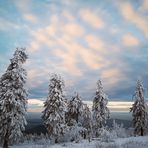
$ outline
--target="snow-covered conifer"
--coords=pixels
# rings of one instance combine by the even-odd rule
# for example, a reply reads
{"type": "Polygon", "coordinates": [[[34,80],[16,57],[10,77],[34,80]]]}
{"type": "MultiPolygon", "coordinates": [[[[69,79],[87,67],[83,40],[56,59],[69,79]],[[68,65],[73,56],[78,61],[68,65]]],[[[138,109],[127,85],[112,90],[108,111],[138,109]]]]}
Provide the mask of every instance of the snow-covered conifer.
{"type": "Polygon", "coordinates": [[[82,120],[82,126],[86,128],[86,129],[90,129],[91,127],[91,113],[89,107],[88,108],[87,104],[83,104],[83,110],[82,115],[81,115],[83,119],[82,120]]]}
{"type": "Polygon", "coordinates": [[[135,92],[134,97],[135,101],[133,105],[132,106],[130,111],[132,112],[133,120],[133,125],[135,129],[134,128],[134,133],[135,135],[139,135],[143,136],[146,128],[148,119],[147,106],[144,99],[144,88],[141,81],[139,80],[138,79],[135,92]]]}
{"type": "Polygon", "coordinates": [[[56,74],[53,74],[50,79],[49,87],[49,91],[47,99],[44,103],[44,109],[42,119],[43,117],[45,127],[47,128],[49,135],[51,140],[56,143],[60,141],[60,138],[63,134],[64,136],[65,129],[66,131],[65,116],[66,108],[65,99],[63,95],[64,82],[61,77],[56,74]]]}
{"type": "Polygon", "coordinates": [[[87,133],[86,137],[91,138],[92,134],[92,128],[91,113],[89,107],[88,108],[87,104],[83,104],[83,111],[81,115],[81,121],[79,122],[81,122],[83,127],[87,130],[87,132],[86,135],[87,133]]]}
{"type": "Polygon", "coordinates": [[[26,113],[27,95],[26,88],[25,90],[26,76],[26,72],[23,66],[27,58],[27,56],[25,52],[25,49],[21,48],[17,48],[12,59],[9,61],[11,62],[6,71],[1,77],[0,80],[0,137],[1,141],[3,144],[3,148],[7,148],[10,143],[17,142],[22,135],[22,131],[25,129],[26,121],[25,117],[26,113]]]}
{"type": "Polygon", "coordinates": [[[99,80],[97,83],[97,87],[96,94],[93,101],[92,112],[93,131],[95,135],[95,136],[99,136],[98,132],[99,128],[102,128],[106,122],[107,118],[109,118],[109,109],[107,108],[108,98],[104,92],[103,89],[101,81],[99,80]]]}
{"type": "Polygon", "coordinates": [[[78,123],[80,118],[83,111],[83,103],[78,93],[73,97],[72,98],[68,103],[66,117],[67,123],[68,125],[71,124],[71,119],[73,122],[73,120],[77,121],[75,122],[78,123]]]}
{"type": "Polygon", "coordinates": [[[90,112],[88,107],[87,109],[87,106],[82,102],[81,98],[78,93],[76,95],[72,97],[72,98],[68,103],[66,117],[66,122],[69,127],[69,130],[67,135],[69,135],[69,133],[76,133],[68,137],[72,140],[70,141],[77,141],[79,136],[80,139],[79,140],[82,138],[90,138],[91,133],[90,116],[90,112]],[[74,132],[75,131],[77,132],[74,132]]]}

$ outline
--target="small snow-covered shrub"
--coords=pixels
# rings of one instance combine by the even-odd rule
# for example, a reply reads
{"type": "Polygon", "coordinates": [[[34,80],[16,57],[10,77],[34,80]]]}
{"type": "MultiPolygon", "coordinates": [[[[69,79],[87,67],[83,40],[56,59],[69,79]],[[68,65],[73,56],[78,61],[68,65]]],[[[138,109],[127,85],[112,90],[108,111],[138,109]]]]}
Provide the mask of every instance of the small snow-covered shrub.
{"type": "Polygon", "coordinates": [[[63,138],[63,142],[72,142],[73,141],[78,142],[82,140],[82,138],[83,140],[86,134],[87,134],[87,130],[81,126],[80,126],[77,124],[76,124],[72,126],[69,126],[69,128],[65,134],[64,134],[63,138]]]}
{"type": "Polygon", "coordinates": [[[134,136],[134,128],[131,127],[127,129],[126,132],[128,136],[129,137],[134,136]]]}
{"type": "Polygon", "coordinates": [[[114,120],[113,122],[113,128],[111,129],[104,128],[106,127],[100,129],[99,132],[99,136],[102,142],[112,142],[117,138],[124,138],[128,136],[126,131],[124,127],[123,129],[123,125],[117,124],[114,120]]]}
{"type": "Polygon", "coordinates": [[[110,130],[105,129],[107,128],[103,128],[101,129],[100,130],[100,138],[102,142],[110,142],[114,141],[113,138],[114,140],[114,135],[113,135],[111,131],[110,133],[110,130]]]}
{"type": "Polygon", "coordinates": [[[127,132],[126,131],[124,127],[123,129],[123,124],[118,124],[114,121],[116,120],[113,120],[113,127],[111,131],[111,132],[115,139],[116,138],[124,138],[128,136],[127,132]]]}
{"type": "Polygon", "coordinates": [[[50,143],[50,142],[49,138],[47,134],[46,135],[42,134],[38,135],[36,134],[28,134],[24,135],[24,137],[22,143],[28,143],[28,144],[32,143],[41,145],[45,145],[50,143]]]}

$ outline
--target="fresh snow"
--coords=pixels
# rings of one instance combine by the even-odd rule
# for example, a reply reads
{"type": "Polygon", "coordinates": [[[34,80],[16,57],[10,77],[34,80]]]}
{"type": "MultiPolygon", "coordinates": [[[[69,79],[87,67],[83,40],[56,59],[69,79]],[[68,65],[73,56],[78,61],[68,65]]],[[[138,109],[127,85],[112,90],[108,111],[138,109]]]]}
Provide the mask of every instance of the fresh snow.
{"type": "Polygon", "coordinates": [[[66,143],[57,144],[51,145],[49,141],[48,143],[47,140],[44,144],[44,141],[40,143],[42,143],[43,144],[37,143],[39,144],[31,143],[25,143],[13,146],[10,146],[10,148],[65,148],[63,147],[68,148],[140,148],[148,148],[148,136],[139,137],[141,136],[137,137],[122,138],[118,138],[114,141],[110,142],[102,142],[95,140],[94,140],[90,142],[88,140],[84,140],[79,143],[72,142],[66,143]]]}
{"type": "Polygon", "coordinates": [[[125,146],[125,144],[129,145],[124,147],[132,148],[148,148],[148,136],[137,136],[139,137],[135,137],[123,138],[118,138],[115,142],[119,148],[121,147],[122,148],[124,144],[125,146]]]}

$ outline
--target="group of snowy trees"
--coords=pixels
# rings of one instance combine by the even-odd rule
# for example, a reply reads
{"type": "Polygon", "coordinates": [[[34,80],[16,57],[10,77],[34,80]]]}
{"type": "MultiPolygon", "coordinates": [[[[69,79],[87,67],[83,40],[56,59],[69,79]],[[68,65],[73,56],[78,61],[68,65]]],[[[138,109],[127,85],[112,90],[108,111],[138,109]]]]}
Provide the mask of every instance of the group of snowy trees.
{"type": "MultiPolygon", "coordinates": [[[[44,108],[42,119],[43,117],[45,127],[47,128],[50,138],[54,142],[59,142],[68,136],[70,141],[79,140],[80,136],[84,138],[90,137],[92,133],[92,129],[97,132],[99,128],[101,128],[106,119],[106,115],[108,110],[106,106],[107,102],[106,96],[103,92],[103,89],[100,81],[99,81],[95,99],[94,100],[93,115],[93,119],[98,118],[92,124],[91,112],[87,105],[83,103],[79,95],[77,94],[68,101],[63,94],[64,82],[60,76],[55,74],[50,77],[49,92],[47,99],[44,104],[44,108]],[[97,127],[98,123],[97,122],[99,118],[99,126],[97,127]]],[[[27,93],[25,88],[26,78],[27,75],[23,65],[26,61],[28,57],[25,51],[22,47],[21,49],[17,48],[15,52],[5,73],[1,76],[0,81],[0,142],[3,143],[3,148],[7,148],[11,143],[18,142],[23,135],[23,131],[25,130],[26,120],[25,116],[27,111],[26,107],[27,103],[27,93]]]]}
{"type": "Polygon", "coordinates": [[[103,91],[103,88],[100,80],[98,81],[97,86],[96,95],[93,102],[92,113],[91,115],[91,112],[88,106],[82,102],[81,98],[78,93],[69,100],[66,99],[63,94],[64,82],[61,77],[54,73],[51,77],[49,85],[49,93],[47,99],[44,104],[44,108],[42,119],[43,117],[45,127],[46,127],[49,133],[50,137],[51,140],[56,143],[61,141],[62,140],[69,138],[70,141],[77,140],[81,138],[87,138],[91,139],[92,133],[94,133],[93,136],[99,136],[99,129],[102,128],[106,121],[109,116],[109,111],[107,107],[107,97],[103,91]],[[71,135],[68,134],[71,133],[71,135]]]}
{"type": "MultiPolygon", "coordinates": [[[[64,85],[64,81],[59,75],[55,74],[50,77],[49,88],[49,92],[46,100],[44,104],[44,109],[42,117],[46,128],[49,134],[51,141],[54,143],[65,141],[79,141],[80,138],[88,138],[101,136],[101,132],[106,123],[106,121],[109,117],[109,109],[107,108],[108,98],[104,92],[100,79],[97,83],[97,88],[93,102],[92,111],[88,106],[82,102],[81,98],[77,92],[70,100],[66,99],[63,93],[64,85]]],[[[0,143],[3,143],[3,148],[7,148],[11,143],[18,142],[23,135],[23,131],[25,130],[26,120],[25,116],[27,111],[26,107],[27,105],[27,93],[25,88],[26,78],[26,71],[23,67],[23,65],[26,61],[28,57],[24,48],[17,48],[15,52],[5,73],[1,76],[0,81],[0,143]]],[[[136,90],[134,96],[135,102],[132,107],[131,110],[133,116],[134,134],[143,136],[148,124],[147,104],[145,103],[144,96],[144,89],[141,81],[137,81],[136,90]]]]}

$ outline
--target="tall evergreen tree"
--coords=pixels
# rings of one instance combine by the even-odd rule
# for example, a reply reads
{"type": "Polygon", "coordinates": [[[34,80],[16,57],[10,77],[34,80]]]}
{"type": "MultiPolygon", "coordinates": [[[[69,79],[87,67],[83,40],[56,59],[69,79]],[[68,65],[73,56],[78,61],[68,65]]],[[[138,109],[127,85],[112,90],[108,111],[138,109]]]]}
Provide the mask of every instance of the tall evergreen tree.
{"type": "Polygon", "coordinates": [[[53,74],[50,79],[49,87],[49,91],[47,99],[44,103],[44,108],[45,108],[43,112],[43,116],[42,117],[44,121],[44,124],[48,131],[50,137],[53,142],[58,143],[60,141],[60,137],[63,136],[66,128],[65,119],[66,106],[65,99],[63,95],[64,82],[61,77],[56,74],[53,74]]]}
{"type": "Polygon", "coordinates": [[[107,118],[109,118],[109,109],[107,108],[108,98],[104,92],[103,89],[101,81],[99,80],[97,83],[97,87],[96,94],[93,101],[92,111],[93,125],[93,131],[95,134],[95,136],[99,136],[99,128],[102,128],[106,122],[107,118]]]}
{"type": "Polygon", "coordinates": [[[88,108],[87,104],[83,104],[83,111],[81,115],[82,116],[82,120],[81,123],[82,121],[82,126],[86,128],[87,129],[91,128],[91,113],[89,107],[88,108]]]}
{"type": "Polygon", "coordinates": [[[68,125],[71,124],[72,119],[73,120],[77,121],[75,122],[78,123],[83,111],[83,103],[78,93],[76,95],[72,97],[70,101],[69,100],[67,109],[66,118],[68,125]]]}
{"type": "Polygon", "coordinates": [[[91,117],[92,119],[91,114],[91,112],[88,106],[86,105],[88,104],[83,104],[83,111],[81,115],[81,121],[82,125],[87,131],[87,137],[90,139],[92,135],[92,124],[91,117]]]}
{"type": "Polygon", "coordinates": [[[25,117],[26,113],[27,95],[27,93],[25,88],[26,78],[26,72],[23,66],[27,58],[27,56],[24,49],[23,48],[19,49],[17,48],[12,59],[9,61],[11,62],[6,71],[2,76],[0,79],[0,137],[1,141],[3,144],[3,148],[8,148],[9,143],[17,142],[20,137],[21,137],[23,133],[21,132],[25,129],[26,121],[25,117]]]}
{"type": "Polygon", "coordinates": [[[143,136],[144,135],[144,131],[146,130],[148,118],[147,105],[145,102],[144,97],[144,89],[141,81],[139,80],[138,79],[135,92],[134,97],[135,101],[133,105],[132,106],[130,111],[132,112],[133,120],[133,125],[135,129],[134,130],[134,134],[137,135],[143,136]]]}
{"type": "Polygon", "coordinates": [[[68,103],[66,117],[66,121],[69,128],[69,132],[77,131],[76,134],[78,136],[74,137],[73,138],[74,141],[76,137],[83,138],[85,139],[88,138],[90,139],[91,137],[91,113],[87,105],[82,102],[81,98],[78,93],[76,95],[72,97],[70,101],[68,103]]]}

